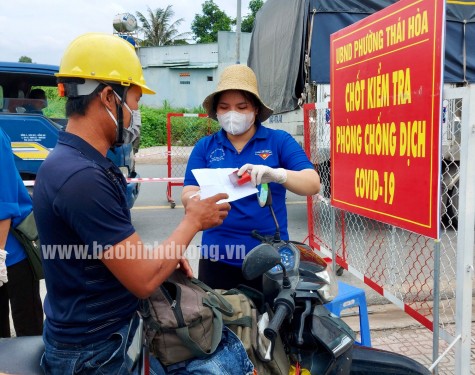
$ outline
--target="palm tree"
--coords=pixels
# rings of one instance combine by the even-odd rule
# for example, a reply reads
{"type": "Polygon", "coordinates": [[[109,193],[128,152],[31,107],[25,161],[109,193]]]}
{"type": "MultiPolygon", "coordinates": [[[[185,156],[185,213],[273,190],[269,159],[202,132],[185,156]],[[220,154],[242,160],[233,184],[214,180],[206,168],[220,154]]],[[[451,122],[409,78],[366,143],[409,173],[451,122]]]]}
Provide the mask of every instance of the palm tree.
{"type": "Polygon", "coordinates": [[[140,12],[135,12],[142,25],[139,29],[145,35],[142,44],[144,46],[159,46],[179,44],[187,44],[186,40],[192,33],[180,33],[177,29],[184,20],[183,17],[171,23],[171,20],[174,15],[174,11],[172,9],[172,5],[168,5],[165,9],[159,8],[153,11],[148,6],[148,19],[140,12]]]}

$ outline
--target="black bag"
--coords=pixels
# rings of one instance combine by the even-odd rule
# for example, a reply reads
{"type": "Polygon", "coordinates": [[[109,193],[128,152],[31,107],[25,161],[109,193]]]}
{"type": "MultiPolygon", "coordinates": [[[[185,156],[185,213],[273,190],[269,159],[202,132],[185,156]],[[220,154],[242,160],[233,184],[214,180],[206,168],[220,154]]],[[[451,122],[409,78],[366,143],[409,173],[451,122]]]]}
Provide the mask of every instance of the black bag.
{"type": "Polygon", "coordinates": [[[42,264],[40,250],[41,248],[34,216],[33,211],[15,228],[10,228],[11,232],[21,244],[25,250],[29,262],[36,280],[44,279],[43,267],[42,264]]]}

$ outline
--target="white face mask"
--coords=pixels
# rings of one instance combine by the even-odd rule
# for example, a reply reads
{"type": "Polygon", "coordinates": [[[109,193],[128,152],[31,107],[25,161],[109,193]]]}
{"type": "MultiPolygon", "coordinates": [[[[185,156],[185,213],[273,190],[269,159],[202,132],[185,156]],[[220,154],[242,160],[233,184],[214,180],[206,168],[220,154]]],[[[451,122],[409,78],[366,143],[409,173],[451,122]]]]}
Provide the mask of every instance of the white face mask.
{"type": "Polygon", "coordinates": [[[131,110],[125,102],[124,105],[130,113],[131,115],[131,121],[129,127],[127,128],[124,127],[123,139],[124,143],[132,143],[135,139],[139,137],[141,130],[141,113],[139,109],[135,110],[131,110]]]}
{"type": "Polygon", "coordinates": [[[254,122],[254,112],[241,113],[234,111],[229,111],[223,114],[217,114],[217,118],[222,128],[228,133],[234,135],[240,135],[244,133],[251,127],[254,122]]]}
{"type": "MultiPolygon", "coordinates": [[[[131,110],[129,106],[124,101],[123,105],[129,112],[131,115],[131,120],[130,124],[128,128],[123,127],[123,134],[122,136],[124,144],[131,143],[140,135],[141,127],[141,115],[140,110],[131,110]]],[[[115,118],[110,110],[106,106],[105,108],[109,115],[114,122],[116,126],[118,132],[118,122],[115,118]]],[[[114,91],[114,93],[121,102],[121,97],[114,91]]]]}

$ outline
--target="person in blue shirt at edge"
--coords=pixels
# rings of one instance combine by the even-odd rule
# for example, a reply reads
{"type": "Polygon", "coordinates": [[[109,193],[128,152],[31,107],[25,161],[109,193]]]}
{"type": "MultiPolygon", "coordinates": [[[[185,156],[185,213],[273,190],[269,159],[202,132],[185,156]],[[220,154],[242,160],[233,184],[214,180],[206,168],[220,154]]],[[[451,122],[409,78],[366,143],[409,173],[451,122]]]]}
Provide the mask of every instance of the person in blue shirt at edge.
{"type": "MultiPolygon", "coordinates": [[[[191,197],[199,191],[199,186],[192,173],[192,169],[205,168],[239,168],[238,177],[248,170],[253,185],[270,183],[274,210],[279,223],[282,239],[288,239],[285,198],[287,189],[299,195],[312,195],[318,193],[320,188],[320,178],[303,150],[290,134],[281,130],[273,130],[260,124],[269,118],[273,111],[263,103],[259,96],[256,77],[252,69],[244,65],[231,65],[223,70],[215,92],[205,98],[203,105],[209,117],[218,121],[222,128],[216,133],[199,140],[193,149],[187,165],[182,194],[183,205],[187,208],[191,197]]],[[[259,206],[256,196],[252,195],[230,203],[232,208],[222,225],[203,232],[198,278],[213,288],[231,289],[241,283],[262,290],[260,279],[248,281],[243,278],[241,271],[243,257],[242,248],[246,253],[259,244],[258,240],[251,237],[251,232],[254,228],[262,234],[275,234],[275,224],[270,211],[259,206]]]]}
{"type": "MultiPolygon", "coordinates": [[[[67,97],[66,112],[68,122],[65,132],[60,132],[57,145],[40,167],[34,187],[34,211],[42,247],[43,262],[47,292],[44,303],[46,317],[43,337],[46,349],[40,363],[46,374],[130,374],[138,371],[128,353],[137,327],[136,311],[139,306],[139,298],[148,298],[178,266],[189,277],[192,273],[190,266],[183,254],[197,232],[221,224],[230,210],[230,204],[217,202],[228,197],[223,192],[205,200],[193,199],[189,201],[183,219],[169,237],[153,249],[144,244],[131,223],[131,217],[126,201],[126,180],[118,168],[106,157],[107,149],[122,144],[123,134],[131,125],[142,94],[154,94],[144,80],[141,64],[132,45],[118,36],[102,33],[88,33],[75,38],[64,52],[57,75],[59,91],[67,97]]],[[[222,341],[208,361],[200,360],[210,370],[201,374],[216,372],[216,362],[231,374],[234,366],[246,373],[253,369],[242,344],[224,364],[221,354],[238,338],[224,331],[222,341]]],[[[166,371],[156,358],[150,356],[150,374],[162,374],[166,371]]]]}
{"type": "Polygon", "coordinates": [[[1,183],[0,196],[0,337],[11,337],[9,304],[11,307],[11,313],[16,336],[24,336],[41,335],[43,328],[43,313],[39,282],[35,277],[23,247],[9,229],[18,225],[32,212],[32,201],[15,165],[10,139],[1,127],[0,129],[0,179],[1,183]]]}

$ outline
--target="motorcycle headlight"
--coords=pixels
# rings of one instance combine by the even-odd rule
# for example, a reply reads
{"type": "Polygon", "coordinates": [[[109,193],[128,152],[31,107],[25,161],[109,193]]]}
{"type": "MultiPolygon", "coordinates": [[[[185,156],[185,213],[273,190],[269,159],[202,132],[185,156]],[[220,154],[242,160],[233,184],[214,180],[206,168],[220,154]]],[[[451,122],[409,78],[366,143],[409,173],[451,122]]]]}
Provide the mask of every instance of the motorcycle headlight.
{"type": "Polygon", "coordinates": [[[318,279],[322,280],[324,282],[318,292],[324,303],[332,301],[338,294],[338,286],[337,281],[330,265],[308,245],[303,243],[292,241],[292,244],[298,248],[300,255],[301,263],[307,263],[307,271],[314,275],[318,279]]]}

